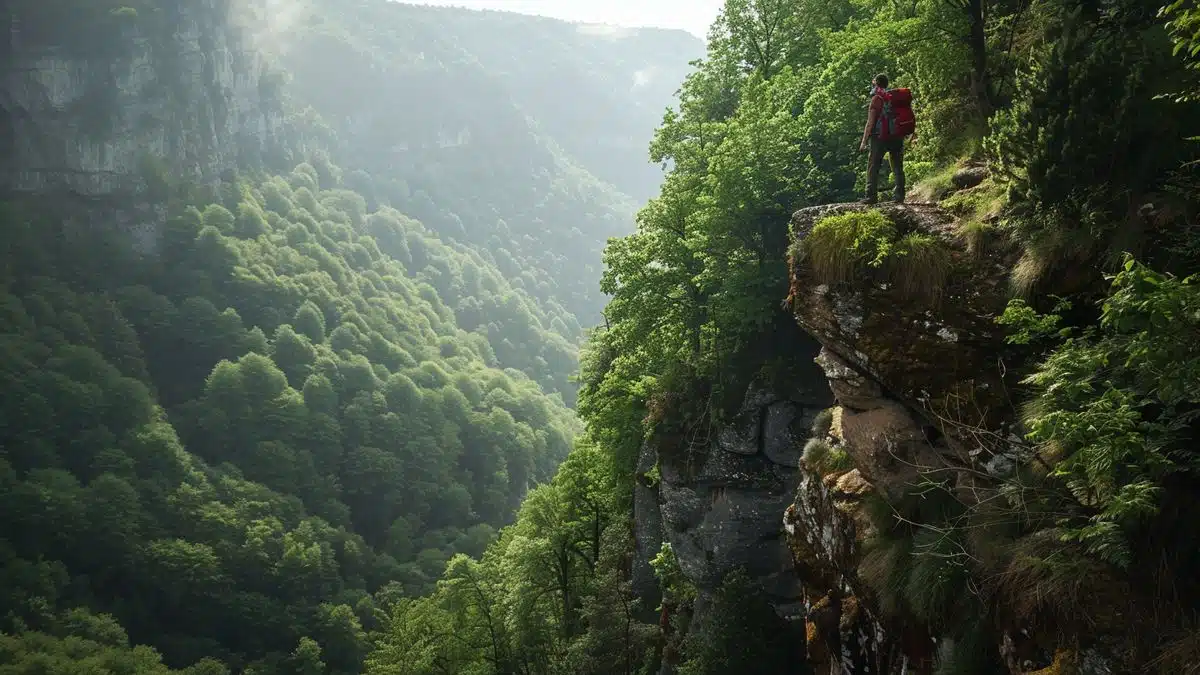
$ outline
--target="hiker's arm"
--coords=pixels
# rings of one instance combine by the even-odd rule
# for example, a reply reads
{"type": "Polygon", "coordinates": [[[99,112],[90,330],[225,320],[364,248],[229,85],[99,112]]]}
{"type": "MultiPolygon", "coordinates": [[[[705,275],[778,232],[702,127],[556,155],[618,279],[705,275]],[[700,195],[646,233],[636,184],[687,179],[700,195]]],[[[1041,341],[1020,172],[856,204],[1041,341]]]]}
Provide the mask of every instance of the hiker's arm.
{"type": "Polygon", "coordinates": [[[870,104],[868,116],[860,144],[860,148],[865,147],[872,130],[876,123],[882,106],[882,101],[878,96],[874,96],[870,104]]]}

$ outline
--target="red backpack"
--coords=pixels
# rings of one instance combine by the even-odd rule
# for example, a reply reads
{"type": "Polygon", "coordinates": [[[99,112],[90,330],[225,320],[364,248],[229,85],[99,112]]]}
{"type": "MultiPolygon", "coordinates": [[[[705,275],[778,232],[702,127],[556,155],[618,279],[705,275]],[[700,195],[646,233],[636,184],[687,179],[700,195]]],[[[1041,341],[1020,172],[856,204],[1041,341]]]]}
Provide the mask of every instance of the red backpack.
{"type": "Polygon", "coordinates": [[[915,133],[915,116],[911,107],[912,97],[911,89],[906,88],[898,88],[885,91],[880,94],[883,98],[883,106],[878,128],[880,141],[906,137],[915,133]]]}

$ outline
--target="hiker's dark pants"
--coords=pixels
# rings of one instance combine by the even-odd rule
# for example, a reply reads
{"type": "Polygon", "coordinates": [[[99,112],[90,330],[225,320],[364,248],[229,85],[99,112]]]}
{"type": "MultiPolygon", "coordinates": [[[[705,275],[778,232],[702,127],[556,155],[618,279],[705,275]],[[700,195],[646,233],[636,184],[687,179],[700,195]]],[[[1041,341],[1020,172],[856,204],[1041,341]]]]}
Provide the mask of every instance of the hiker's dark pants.
{"type": "Polygon", "coordinates": [[[905,179],[903,163],[904,145],[903,137],[884,141],[873,136],[870,140],[870,147],[867,186],[867,199],[874,202],[877,198],[879,174],[884,154],[888,155],[892,173],[895,181],[894,198],[895,202],[903,202],[905,195],[905,179]]]}

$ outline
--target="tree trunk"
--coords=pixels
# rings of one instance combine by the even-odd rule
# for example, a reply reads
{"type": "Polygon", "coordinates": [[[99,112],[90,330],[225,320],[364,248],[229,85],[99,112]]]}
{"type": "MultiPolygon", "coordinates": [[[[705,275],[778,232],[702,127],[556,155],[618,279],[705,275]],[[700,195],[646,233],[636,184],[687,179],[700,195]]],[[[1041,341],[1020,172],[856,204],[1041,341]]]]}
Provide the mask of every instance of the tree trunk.
{"type": "Polygon", "coordinates": [[[970,28],[968,39],[972,60],[972,84],[979,113],[985,121],[990,117],[994,109],[988,67],[984,0],[967,0],[967,8],[970,28]]]}

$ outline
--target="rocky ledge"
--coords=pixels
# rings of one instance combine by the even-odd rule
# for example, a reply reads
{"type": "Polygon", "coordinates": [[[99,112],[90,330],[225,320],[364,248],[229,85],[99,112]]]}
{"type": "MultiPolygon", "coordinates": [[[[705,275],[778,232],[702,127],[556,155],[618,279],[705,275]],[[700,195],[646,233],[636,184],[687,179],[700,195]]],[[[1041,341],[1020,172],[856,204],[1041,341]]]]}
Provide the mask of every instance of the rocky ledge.
{"type": "Polygon", "coordinates": [[[944,248],[947,268],[934,298],[916,297],[869,266],[860,267],[849,281],[827,284],[814,277],[808,263],[793,256],[788,304],[800,326],[825,348],[823,365],[841,404],[852,410],[864,410],[862,402],[849,395],[846,383],[872,382],[871,399],[877,390],[917,413],[957,450],[970,451],[977,428],[1000,429],[1012,412],[1007,393],[1014,377],[1005,366],[1013,352],[1004,342],[1003,328],[994,322],[1009,301],[1008,274],[1013,260],[1001,252],[980,255],[968,251],[952,216],[934,206],[837,204],[803,209],[795,213],[790,224],[798,248],[824,217],[878,208],[896,227],[899,236],[915,233],[930,236],[944,248]]]}

